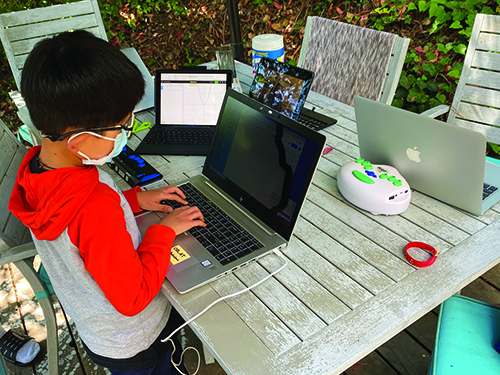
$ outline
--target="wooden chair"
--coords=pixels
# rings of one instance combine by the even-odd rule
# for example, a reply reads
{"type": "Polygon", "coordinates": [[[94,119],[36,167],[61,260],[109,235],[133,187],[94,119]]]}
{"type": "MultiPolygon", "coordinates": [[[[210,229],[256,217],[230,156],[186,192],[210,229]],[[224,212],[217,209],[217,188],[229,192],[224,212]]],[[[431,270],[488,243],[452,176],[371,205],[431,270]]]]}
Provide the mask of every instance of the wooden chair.
{"type": "Polygon", "coordinates": [[[47,335],[48,366],[50,374],[58,375],[58,341],[56,317],[49,293],[33,266],[33,258],[37,253],[29,231],[8,209],[8,202],[13,189],[19,166],[27,150],[0,119],[0,239],[0,264],[14,263],[29,283],[34,292],[36,297],[40,304],[46,321],[47,335]]]}
{"type": "MultiPolygon", "coordinates": [[[[34,46],[38,41],[65,31],[84,29],[103,39],[107,39],[97,0],[85,0],[79,2],[0,14],[0,39],[2,43],[18,89],[20,88],[22,68],[27,57],[34,46]]],[[[40,144],[41,135],[32,122],[23,99],[18,90],[9,94],[18,108],[18,116],[29,128],[33,144],[40,144]]]]}
{"type": "Polygon", "coordinates": [[[311,16],[307,18],[306,27],[299,58],[298,66],[315,72],[315,76],[311,90],[352,106],[355,95],[386,103],[391,105],[398,84],[409,43],[409,39],[388,33],[339,22],[332,20],[311,16]]]}
{"type": "Polygon", "coordinates": [[[0,14],[0,37],[18,88],[20,87],[22,69],[27,56],[38,41],[65,31],[84,29],[103,39],[107,39],[97,0],[85,0],[79,2],[0,14]]]}
{"type": "MultiPolygon", "coordinates": [[[[20,88],[22,68],[27,57],[36,43],[42,39],[72,30],[86,30],[107,41],[107,38],[97,0],[85,0],[72,3],[9,13],[0,14],[0,39],[3,45],[18,88],[20,88]]],[[[147,68],[134,48],[126,48],[121,51],[139,68],[143,75],[146,83],[146,93],[140,103],[136,106],[135,111],[151,108],[154,104],[153,88],[154,82],[147,68]]],[[[17,90],[9,94],[18,108],[18,114],[23,123],[27,125],[30,131],[32,144],[36,145],[41,143],[40,133],[32,123],[25,103],[21,95],[17,90]]]]}
{"type": "Polygon", "coordinates": [[[438,106],[421,114],[433,117],[448,112],[447,123],[458,125],[484,134],[489,142],[500,144],[500,73],[499,69],[500,61],[500,16],[483,14],[477,14],[466,54],[462,71],[454,98],[451,107],[445,106],[438,106]]]}

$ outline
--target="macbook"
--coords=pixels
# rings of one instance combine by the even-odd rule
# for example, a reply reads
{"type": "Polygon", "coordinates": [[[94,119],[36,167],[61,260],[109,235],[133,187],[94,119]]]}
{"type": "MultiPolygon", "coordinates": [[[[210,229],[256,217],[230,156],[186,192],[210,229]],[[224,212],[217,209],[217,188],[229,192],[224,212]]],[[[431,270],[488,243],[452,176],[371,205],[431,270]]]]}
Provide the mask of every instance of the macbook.
{"type": "MultiPolygon", "coordinates": [[[[304,202],[326,140],[324,136],[233,90],[227,90],[215,134],[202,173],[179,185],[190,205],[196,205],[202,211],[207,227],[197,227],[177,236],[174,242],[167,277],[178,292],[184,293],[235,270],[274,250],[284,248],[290,239],[304,202]]],[[[142,235],[149,225],[156,224],[166,214],[159,212],[148,212],[136,217],[142,235]]]]}
{"type": "Polygon", "coordinates": [[[356,96],[354,101],[359,142],[360,156],[372,163],[390,165],[396,168],[407,181],[411,187],[435,198],[476,215],[481,214],[500,200],[500,166],[485,160],[486,146],[486,139],[483,134],[384,104],[356,96]]]}
{"type": "Polygon", "coordinates": [[[134,152],[141,154],[181,155],[206,155],[209,148],[220,111],[227,89],[231,87],[232,81],[232,74],[230,70],[184,70],[160,70],[155,72],[155,123],[134,152]]]}

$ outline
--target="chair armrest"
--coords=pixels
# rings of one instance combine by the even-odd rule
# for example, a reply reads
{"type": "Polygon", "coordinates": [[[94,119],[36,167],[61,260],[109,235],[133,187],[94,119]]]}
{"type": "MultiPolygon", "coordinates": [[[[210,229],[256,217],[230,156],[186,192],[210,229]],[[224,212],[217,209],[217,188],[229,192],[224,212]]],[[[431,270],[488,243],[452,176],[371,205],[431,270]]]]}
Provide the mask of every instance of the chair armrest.
{"type": "Polygon", "coordinates": [[[450,107],[446,105],[439,105],[437,106],[432,108],[428,110],[421,113],[421,115],[427,116],[428,117],[435,118],[443,114],[447,113],[450,109],[450,107]]]}
{"type": "Polygon", "coordinates": [[[0,266],[8,263],[14,262],[32,257],[38,254],[36,250],[33,242],[8,248],[0,252],[0,266]]]}
{"type": "Polygon", "coordinates": [[[29,129],[33,145],[41,145],[41,135],[39,131],[33,124],[30,117],[28,109],[22,96],[18,91],[13,91],[8,94],[17,107],[18,109],[18,116],[20,119],[29,129]]]}

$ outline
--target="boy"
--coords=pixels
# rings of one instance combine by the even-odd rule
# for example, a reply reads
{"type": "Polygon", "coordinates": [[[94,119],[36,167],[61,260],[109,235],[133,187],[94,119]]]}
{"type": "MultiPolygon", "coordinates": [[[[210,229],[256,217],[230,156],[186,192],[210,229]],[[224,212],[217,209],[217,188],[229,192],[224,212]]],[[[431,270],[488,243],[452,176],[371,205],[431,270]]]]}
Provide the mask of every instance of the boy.
{"type": "Polygon", "coordinates": [[[8,208],[31,230],[35,245],[62,305],[74,321],[88,354],[96,363],[109,368],[113,374],[129,373],[170,374],[170,344],[158,342],[179,326],[180,318],[160,290],[169,264],[171,246],[175,236],[195,226],[205,226],[201,212],[195,207],[189,207],[182,192],[174,186],[146,192],[136,189],[120,192],[109,175],[96,168],[118,154],[126,143],[127,135],[133,124],[132,110],[144,94],[144,83],[141,73],[125,55],[108,43],[83,30],[64,33],[38,43],[28,57],[23,68],[21,90],[33,122],[42,134],[42,144],[29,150],[21,166],[8,208]],[[149,227],[142,241],[132,213],[143,209],[164,211],[169,213],[159,224],[149,227]],[[158,203],[164,199],[175,200],[186,205],[176,210],[158,203]]]}

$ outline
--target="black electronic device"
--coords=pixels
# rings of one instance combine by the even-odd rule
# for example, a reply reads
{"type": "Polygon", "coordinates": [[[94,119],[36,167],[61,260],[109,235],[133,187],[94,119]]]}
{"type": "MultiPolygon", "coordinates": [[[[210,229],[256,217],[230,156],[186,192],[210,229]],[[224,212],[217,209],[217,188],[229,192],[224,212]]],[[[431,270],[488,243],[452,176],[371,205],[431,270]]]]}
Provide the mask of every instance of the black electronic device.
{"type": "Polygon", "coordinates": [[[134,152],[129,147],[125,146],[120,154],[114,158],[109,162],[109,166],[119,174],[131,187],[140,186],[144,186],[159,180],[164,176],[154,168],[141,157],[134,152]]]}
{"type": "Polygon", "coordinates": [[[268,58],[262,56],[249,91],[249,96],[254,99],[276,110],[282,114],[295,120],[303,125],[317,131],[325,128],[336,123],[337,120],[304,107],[305,102],[313,81],[314,76],[314,72],[282,62],[268,58]]]}
{"type": "Polygon", "coordinates": [[[155,75],[155,123],[135,150],[139,154],[174,155],[206,155],[212,139],[226,91],[230,88],[233,81],[231,70],[184,69],[186,70],[156,70],[155,75]]]}
{"type": "Polygon", "coordinates": [[[332,125],[336,124],[337,120],[332,118],[328,116],[315,111],[316,108],[310,109],[303,107],[297,120],[300,123],[314,130],[318,131],[332,125]]]}

